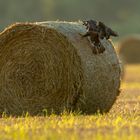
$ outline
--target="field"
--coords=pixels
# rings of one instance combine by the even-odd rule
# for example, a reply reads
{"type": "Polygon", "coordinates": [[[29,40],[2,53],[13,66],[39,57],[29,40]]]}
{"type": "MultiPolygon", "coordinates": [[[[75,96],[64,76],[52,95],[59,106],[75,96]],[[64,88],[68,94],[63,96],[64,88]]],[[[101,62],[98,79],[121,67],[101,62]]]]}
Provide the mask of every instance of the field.
{"type": "Polygon", "coordinates": [[[98,114],[90,116],[86,116],[78,114],[68,114],[64,112],[61,116],[52,115],[49,117],[32,117],[28,116],[28,114],[24,117],[16,118],[12,117],[8,117],[4,114],[0,121],[0,140],[121,140],[138,140],[140,136],[140,65],[127,65],[125,71],[125,75],[122,84],[121,89],[121,94],[118,99],[109,113],[104,115],[98,114]]]}

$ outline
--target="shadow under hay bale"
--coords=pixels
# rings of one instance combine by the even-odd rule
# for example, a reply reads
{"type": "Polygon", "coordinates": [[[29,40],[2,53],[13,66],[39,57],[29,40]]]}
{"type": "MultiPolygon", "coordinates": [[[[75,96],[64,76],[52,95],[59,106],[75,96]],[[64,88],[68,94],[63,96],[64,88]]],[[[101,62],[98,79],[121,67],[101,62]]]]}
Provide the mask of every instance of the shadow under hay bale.
{"type": "Polygon", "coordinates": [[[84,33],[85,31],[84,27],[80,23],[60,22],[42,22],[44,23],[22,24],[16,24],[3,31],[0,35],[0,114],[4,111],[9,114],[16,115],[20,115],[24,112],[28,112],[32,115],[36,115],[41,113],[43,109],[47,109],[48,113],[52,111],[57,114],[61,113],[64,109],[71,110],[75,110],[79,109],[83,112],[89,114],[97,112],[99,110],[102,112],[108,112],[115,101],[119,93],[120,81],[120,67],[119,62],[113,47],[110,41],[104,40],[102,42],[107,51],[100,55],[94,55],[89,45],[90,45],[87,39],[81,39],[79,33],[84,33]]]}
{"type": "Polygon", "coordinates": [[[120,40],[119,47],[119,54],[123,62],[123,63],[130,64],[128,63],[133,64],[140,63],[140,52],[139,54],[140,50],[140,36],[131,36],[124,38],[121,42],[120,40]]]}

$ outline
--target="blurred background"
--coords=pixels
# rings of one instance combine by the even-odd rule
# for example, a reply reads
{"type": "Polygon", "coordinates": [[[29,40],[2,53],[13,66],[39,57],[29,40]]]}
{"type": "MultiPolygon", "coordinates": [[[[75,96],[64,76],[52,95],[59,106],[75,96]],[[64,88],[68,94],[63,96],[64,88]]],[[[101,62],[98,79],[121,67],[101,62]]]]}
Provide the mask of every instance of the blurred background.
{"type": "Polygon", "coordinates": [[[139,54],[140,49],[134,49],[134,47],[136,48],[140,48],[140,36],[139,38],[140,30],[140,0],[0,0],[0,31],[1,31],[6,27],[11,24],[17,22],[34,22],[38,21],[57,20],[64,20],[71,21],[86,20],[93,19],[102,21],[113,29],[118,32],[119,36],[118,38],[113,39],[115,43],[116,48],[124,62],[124,63],[135,63],[135,61],[131,61],[132,58],[128,59],[131,60],[128,62],[127,57],[131,56],[136,57],[136,63],[140,63],[140,59],[139,54]],[[129,45],[129,50],[128,48],[129,45]]]}
{"type": "Polygon", "coordinates": [[[103,21],[108,25],[112,27],[115,30],[119,32],[121,38],[124,35],[138,33],[140,32],[140,0],[0,0],[0,30],[2,30],[8,25],[15,22],[36,21],[57,20],[57,19],[61,20],[65,20],[72,21],[94,19],[98,20],[103,21]]]}

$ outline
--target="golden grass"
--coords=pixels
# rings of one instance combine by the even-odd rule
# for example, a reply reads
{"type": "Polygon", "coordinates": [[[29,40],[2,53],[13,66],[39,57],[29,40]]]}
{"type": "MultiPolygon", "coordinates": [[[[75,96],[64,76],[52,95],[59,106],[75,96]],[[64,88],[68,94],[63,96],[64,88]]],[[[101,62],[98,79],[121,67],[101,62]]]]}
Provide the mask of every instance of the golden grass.
{"type": "MultiPolygon", "coordinates": [[[[135,85],[140,83],[140,64],[134,65],[135,64],[131,65],[126,65],[125,68],[125,72],[124,79],[125,83],[130,83],[135,84],[135,85]]],[[[128,87],[129,89],[129,86],[128,87]]]]}

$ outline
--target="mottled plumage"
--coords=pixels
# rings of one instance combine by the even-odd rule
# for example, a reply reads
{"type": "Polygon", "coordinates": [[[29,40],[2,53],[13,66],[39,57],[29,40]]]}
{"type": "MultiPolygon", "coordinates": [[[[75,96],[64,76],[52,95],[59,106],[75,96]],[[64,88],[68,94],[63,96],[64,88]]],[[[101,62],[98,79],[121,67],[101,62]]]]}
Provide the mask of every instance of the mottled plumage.
{"type": "Polygon", "coordinates": [[[114,37],[118,36],[118,34],[110,28],[105,25],[104,23],[99,21],[100,22],[98,22],[94,20],[89,20],[87,21],[83,21],[83,25],[87,26],[86,27],[86,31],[87,30],[86,34],[82,35],[82,37],[89,37],[89,40],[92,46],[93,53],[97,54],[98,53],[103,53],[105,50],[104,46],[101,44],[100,39],[104,39],[104,38],[108,39],[111,37],[109,36],[114,36],[114,37]]]}

